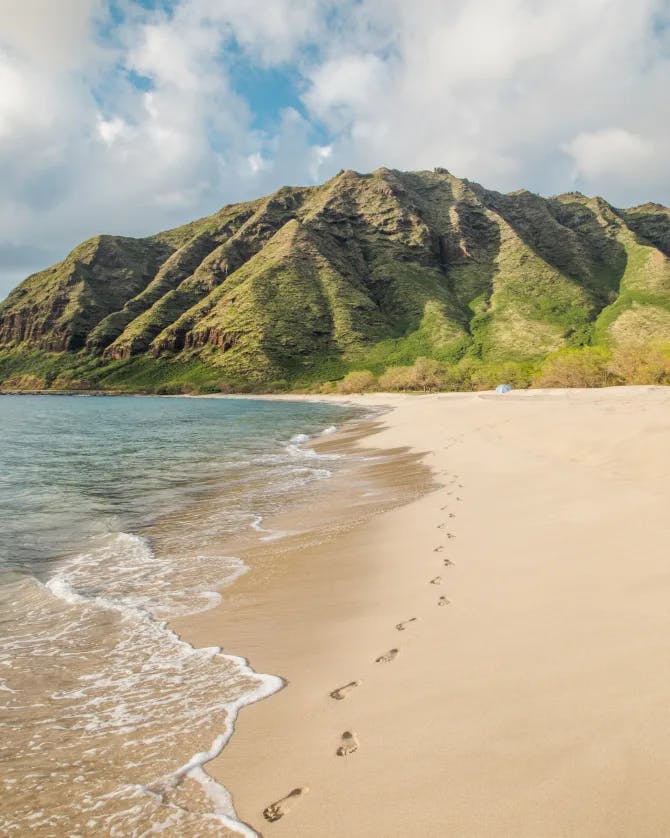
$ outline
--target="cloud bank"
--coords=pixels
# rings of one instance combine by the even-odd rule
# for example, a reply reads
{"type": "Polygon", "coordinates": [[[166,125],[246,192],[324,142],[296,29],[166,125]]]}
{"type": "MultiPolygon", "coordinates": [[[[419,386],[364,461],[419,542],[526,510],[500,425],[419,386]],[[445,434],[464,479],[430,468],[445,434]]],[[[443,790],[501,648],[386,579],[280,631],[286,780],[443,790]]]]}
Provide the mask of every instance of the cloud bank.
{"type": "Polygon", "coordinates": [[[347,0],[144,0],[61,0],[57,2],[0,0],[0,296],[25,275],[64,255],[77,242],[100,231],[140,236],[212,212],[223,204],[269,192],[283,184],[319,182],[344,167],[366,171],[382,165],[405,169],[443,167],[500,191],[524,187],[546,195],[571,189],[602,195],[616,205],[628,205],[653,200],[670,204],[670,95],[670,3],[666,0],[567,0],[560,4],[538,0],[347,0]]]}

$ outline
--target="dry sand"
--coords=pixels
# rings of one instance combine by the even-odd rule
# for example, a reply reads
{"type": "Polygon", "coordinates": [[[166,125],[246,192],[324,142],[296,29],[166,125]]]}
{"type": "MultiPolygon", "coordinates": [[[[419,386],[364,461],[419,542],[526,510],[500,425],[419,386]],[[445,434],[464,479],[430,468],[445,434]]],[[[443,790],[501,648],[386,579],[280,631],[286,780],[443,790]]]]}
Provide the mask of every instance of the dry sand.
{"type": "Polygon", "coordinates": [[[385,513],[319,547],[285,559],[280,573],[256,584],[253,572],[242,580],[234,620],[223,608],[210,618],[228,650],[247,655],[256,670],[284,675],[289,684],[282,692],[243,711],[231,744],[210,769],[231,789],[239,816],[262,835],[288,838],[342,836],[404,836],[625,838],[670,835],[670,516],[670,388],[619,388],[604,390],[362,397],[354,401],[394,406],[371,443],[383,447],[409,446],[420,452],[442,486],[416,501],[385,513]]]}

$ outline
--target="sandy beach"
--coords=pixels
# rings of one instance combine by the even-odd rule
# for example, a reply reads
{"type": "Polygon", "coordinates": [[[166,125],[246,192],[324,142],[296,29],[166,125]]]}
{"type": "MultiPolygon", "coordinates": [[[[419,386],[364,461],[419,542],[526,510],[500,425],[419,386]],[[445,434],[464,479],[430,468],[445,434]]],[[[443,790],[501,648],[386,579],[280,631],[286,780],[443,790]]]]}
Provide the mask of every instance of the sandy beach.
{"type": "MultiPolygon", "coordinates": [[[[670,464],[670,390],[638,387],[591,390],[353,397],[354,403],[391,406],[373,435],[354,444],[382,449],[410,448],[431,471],[434,486],[416,500],[373,516],[359,526],[285,557],[280,570],[248,573],[230,590],[228,605],[180,628],[191,641],[219,639],[227,651],[247,656],[255,670],[279,674],[289,683],[281,692],[242,711],[232,742],[208,769],[231,790],[239,817],[264,836],[459,836],[463,838],[663,836],[670,834],[670,798],[666,790],[670,767],[670,585],[668,495],[670,464]]],[[[408,461],[398,459],[398,481],[408,461]]]]}

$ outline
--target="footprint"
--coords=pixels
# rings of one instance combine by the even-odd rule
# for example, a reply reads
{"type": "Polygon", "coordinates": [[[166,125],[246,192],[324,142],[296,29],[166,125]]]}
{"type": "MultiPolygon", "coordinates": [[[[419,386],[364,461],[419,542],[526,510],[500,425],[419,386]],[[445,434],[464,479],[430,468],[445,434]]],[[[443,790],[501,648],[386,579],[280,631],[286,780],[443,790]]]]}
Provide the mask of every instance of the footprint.
{"type": "Polygon", "coordinates": [[[443,560],[444,567],[445,566],[453,566],[454,564],[454,562],[450,559],[445,557],[443,560]]]}
{"type": "Polygon", "coordinates": [[[455,538],[455,534],[450,532],[449,532],[445,535],[447,535],[447,538],[451,539],[455,538]]]}
{"type": "Polygon", "coordinates": [[[336,689],[330,693],[331,697],[336,700],[342,700],[346,697],[349,692],[360,685],[361,681],[357,680],[349,683],[341,687],[336,689]]]}
{"type": "Polygon", "coordinates": [[[451,512],[453,513],[448,513],[448,517],[453,519],[454,517],[455,519],[455,513],[451,512]]]}
{"type": "Polygon", "coordinates": [[[266,820],[270,822],[274,822],[280,819],[291,811],[291,802],[305,794],[309,791],[308,787],[296,788],[289,792],[286,796],[271,804],[263,810],[263,815],[266,820]]]}
{"type": "Polygon", "coordinates": [[[385,663],[393,661],[397,655],[399,650],[396,648],[390,650],[386,653],[378,657],[376,660],[377,663],[385,663]]]}
{"type": "Polygon", "coordinates": [[[438,606],[445,606],[451,603],[450,602],[445,596],[441,596],[438,601],[438,606]]]}
{"type": "Polygon", "coordinates": [[[341,737],[341,743],[336,752],[337,756],[347,756],[357,751],[359,746],[356,734],[350,731],[345,731],[341,737]]]}
{"type": "Polygon", "coordinates": [[[396,624],[395,628],[399,631],[403,631],[409,623],[416,621],[417,620],[416,616],[411,618],[403,622],[396,624]]]}
{"type": "Polygon", "coordinates": [[[437,576],[430,580],[430,584],[436,585],[440,585],[442,582],[442,578],[439,576],[437,576]]]}
{"type": "Polygon", "coordinates": [[[433,552],[434,552],[438,553],[443,551],[444,549],[444,545],[439,545],[433,548],[433,552]]]}

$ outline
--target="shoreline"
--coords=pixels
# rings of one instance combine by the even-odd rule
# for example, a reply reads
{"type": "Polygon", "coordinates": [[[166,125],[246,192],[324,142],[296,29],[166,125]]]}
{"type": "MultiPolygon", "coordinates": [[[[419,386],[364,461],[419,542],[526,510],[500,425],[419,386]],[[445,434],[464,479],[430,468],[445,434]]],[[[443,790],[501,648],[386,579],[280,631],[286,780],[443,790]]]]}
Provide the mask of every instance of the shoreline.
{"type": "MultiPolygon", "coordinates": [[[[185,834],[226,833],[235,827],[225,788],[213,782],[202,768],[225,743],[238,709],[283,683],[256,670],[256,678],[242,656],[221,652],[210,642],[196,647],[172,627],[170,618],[215,608],[228,584],[246,569],[242,561],[216,548],[234,538],[252,544],[269,534],[252,529],[248,523],[277,509],[290,509],[340,471],[339,463],[318,461],[308,450],[302,456],[294,444],[370,411],[292,404],[280,405],[167,402],[139,403],[136,398],[125,406],[97,401],[55,412],[48,428],[61,430],[63,441],[55,454],[33,455],[4,498],[32,489],[30,464],[40,461],[47,484],[61,462],[57,452],[78,451],[81,463],[103,464],[80,492],[67,491],[74,474],[65,469],[51,496],[63,522],[63,550],[54,549],[59,529],[46,533],[48,547],[39,577],[29,562],[38,550],[28,552],[25,563],[3,577],[6,606],[4,663],[12,668],[0,682],[8,712],[6,797],[0,819],[8,828],[50,834],[55,827],[88,835],[92,830],[134,832],[169,824],[168,833],[179,824],[185,834]],[[79,499],[95,492],[107,502],[107,514],[115,499],[134,512],[86,530],[59,495],[79,499]],[[194,426],[183,441],[182,427],[167,430],[156,450],[151,447],[159,416],[194,426]],[[103,432],[78,449],[92,423],[109,416],[103,432]],[[123,434],[125,449],[115,444],[115,428],[136,426],[145,430],[123,434]],[[53,782],[37,781],[51,766],[53,782]],[[122,460],[130,449],[138,457],[122,460]]],[[[43,427],[45,406],[33,413],[17,404],[6,412],[9,452],[25,435],[11,435],[13,417],[29,431],[43,427]]],[[[17,527],[19,546],[25,533],[38,530],[26,504],[27,526],[17,527]]],[[[11,528],[4,545],[12,549],[11,528]]]]}
{"type": "MultiPolygon", "coordinates": [[[[220,613],[228,604],[232,620],[238,616],[238,598],[243,596],[248,575],[262,573],[264,581],[280,569],[283,559],[314,549],[320,550],[323,543],[335,541],[344,533],[373,518],[385,509],[409,502],[412,496],[429,490],[431,483],[428,469],[419,463],[415,454],[402,450],[378,450],[369,441],[383,429],[379,418],[394,408],[377,404],[368,404],[365,413],[319,435],[299,440],[298,444],[307,450],[307,461],[312,462],[309,449],[315,449],[322,465],[327,465],[329,456],[348,458],[350,463],[317,487],[310,501],[299,502],[271,515],[256,519],[249,527],[257,533],[254,540],[244,531],[223,544],[224,551],[235,555],[248,570],[219,592],[224,597],[223,604],[198,614],[169,619],[169,626],[181,640],[196,648],[222,644],[217,630],[220,613]],[[400,467],[404,472],[401,487],[393,484],[400,467]]],[[[250,672],[282,683],[268,694],[240,704],[230,721],[232,728],[225,736],[225,749],[237,733],[241,711],[283,691],[289,685],[284,677],[274,673],[266,674],[249,660],[247,649],[227,642],[221,653],[243,660],[250,672]]],[[[202,767],[217,788],[229,793],[226,778],[211,770],[221,757],[224,747],[216,747],[216,756],[207,758],[202,767]]],[[[241,819],[239,825],[240,834],[260,834],[241,819]]],[[[195,398],[255,398],[226,395],[201,396],[195,398]]],[[[336,401],[343,406],[351,406],[351,400],[340,397],[336,401]]],[[[237,835],[233,820],[229,820],[227,827],[237,835]]],[[[328,401],[308,398],[301,401],[328,401]]],[[[280,398],[285,401],[297,401],[290,398],[280,398]]]]}
{"type": "Polygon", "coordinates": [[[230,790],[239,819],[265,836],[442,836],[659,836],[668,833],[670,806],[663,789],[670,762],[670,739],[665,718],[670,682],[663,639],[670,630],[667,602],[670,584],[663,547],[670,439],[667,420],[670,392],[661,387],[619,387],[585,391],[518,391],[498,397],[488,393],[334,397],[282,395],[278,398],[389,406],[372,441],[373,448],[408,448],[436,474],[443,487],[288,557],[272,578],[250,572],[231,588],[232,602],[181,628],[186,640],[217,636],[225,650],[239,650],[256,670],[280,675],[288,686],[240,714],[232,741],[207,769],[230,790]],[[344,701],[329,695],[346,685],[344,701]],[[629,522],[644,521],[643,532],[629,522]]]}
{"type": "MultiPolygon", "coordinates": [[[[309,393],[302,390],[266,393],[259,391],[232,393],[155,393],[145,390],[54,390],[49,388],[42,390],[0,390],[0,396],[145,396],[164,399],[256,399],[272,401],[314,401],[329,404],[369,403],[371,407],[375,406],[374,401],[399,398],[424,398],[428,396],[444,396],[448,397],[492,395],[495,391],[490,389],[474,390],[399,390],[395,391],[373,390],[355,393],[309,393]]],[[[514,388],[509,392],[518,393],[553,393],[606,392],[612,390],[659,390],[670,389],[670,384],[605,384],[599,387],[522,387],[514,388]]]]}

